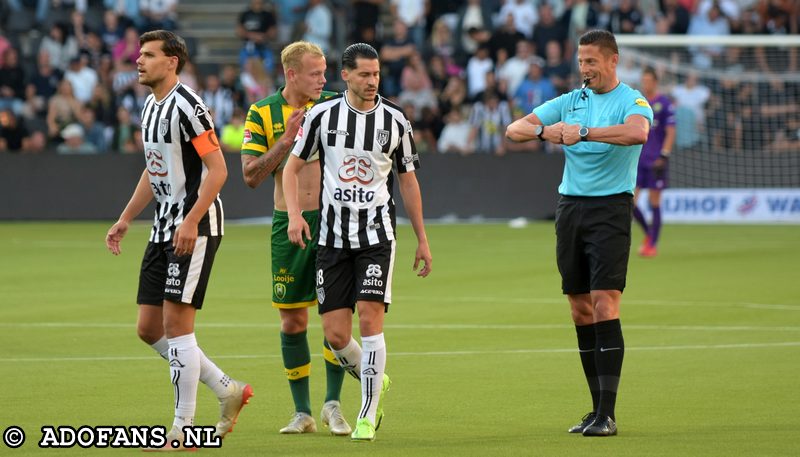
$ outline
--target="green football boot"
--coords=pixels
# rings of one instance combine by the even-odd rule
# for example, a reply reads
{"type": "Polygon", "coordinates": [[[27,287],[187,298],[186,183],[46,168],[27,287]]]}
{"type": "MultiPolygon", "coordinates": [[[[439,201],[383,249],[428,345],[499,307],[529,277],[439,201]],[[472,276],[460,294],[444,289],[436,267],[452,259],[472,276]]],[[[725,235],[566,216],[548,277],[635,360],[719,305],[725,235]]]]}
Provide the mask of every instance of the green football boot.
{"type": "Polygon", "coordinates": [[[356,442],[371,441],[375,440],[376,433],[376,429],[368,418],[361,418],[357,420],[355,429],[351,435],[351,440],[356,442]]]}
{"type": "Polygon", "coordinates": [[[384,410],[383,408],[384,398],[386,394],[389,390],[391,385],[391,381],[388,375],[384,374],[382,384],[381,393],[378,404],[376,412],[376,421],[375,430],[378,430],[380,428],[382,420],[384,416],[384,410]]]}

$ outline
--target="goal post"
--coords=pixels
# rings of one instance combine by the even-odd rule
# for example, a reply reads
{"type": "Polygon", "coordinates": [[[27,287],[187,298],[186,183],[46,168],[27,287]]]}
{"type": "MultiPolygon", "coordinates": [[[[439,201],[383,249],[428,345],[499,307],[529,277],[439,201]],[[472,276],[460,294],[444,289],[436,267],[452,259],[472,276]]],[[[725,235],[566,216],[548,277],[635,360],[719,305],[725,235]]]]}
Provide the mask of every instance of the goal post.
{"type": "Polygon", "coordinates": [[[646,67],[653,67],[659,76],[659,91],[671,96],[676,105],[676,146],[670,160],[670,190],[664,193],[665,220],[763,222],[786,221],[800,223],[800,35],[741,35],[719,36],[663,35],[616,35],[620,51],[618,74],[622,81],[638,88],[642,70],[646,67]]]}

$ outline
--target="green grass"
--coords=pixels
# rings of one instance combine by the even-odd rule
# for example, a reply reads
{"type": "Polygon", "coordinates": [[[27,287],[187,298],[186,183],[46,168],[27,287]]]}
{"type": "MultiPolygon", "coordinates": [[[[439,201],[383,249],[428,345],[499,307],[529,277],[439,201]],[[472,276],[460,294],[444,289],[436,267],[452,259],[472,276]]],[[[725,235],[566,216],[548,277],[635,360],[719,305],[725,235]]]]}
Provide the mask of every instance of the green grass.
{"type": "MultiPolygon", "coordinates": [[[[197,337],[205,352],[233,377],[250,382],[257,393],[221,450],[216,455],[339,456],[587,456],[794,456],[799,452],[800,304],[797,295],[800,230],[795,226],[666,226],[658,259],[631,258],[622,314],[627,349],[617,411],[620,436],[609,439],[589,439],[564,432],[588,410],[589,398],[575,349],[575,336],[555,265],[553,224],[541,222],[518,230],[501,225],[435,225],[428,228],[434,256],[434,274],[423,280],[410,273],[415,242],[408,227],[401,228],[394,283],[394,303],[387,317],[388,368],[395,384],[386,401],[387,416],[374,444],[359,444],[325,434],[281,436],[276,431],[288,421],[292,408],[280,358],[277,313],[269,306],[268,227],[227,225],[204,309],[198,316],[197,337]]],[[[115,258],[105,250],[103,239],[108,223],[1,223],[0,240],[0,429],[15,424],[27,430],[27,443],[13,451],[0,444],[0,455],[52,455],[37,448],[42,425],[168,425],[171,421],[172,390],[166,364],[135,336],[135,282],[149,227],[138,224],[123,242],[123,255],[115,258]]],[[[312,396],[315,411],[321,406],[324,390],[319,319],[312,315],[310,333],[313,351],[312,396]]],[[[199,387],[197,424],[216,422],[217,406],[211,392],[199,387]]],[[[347,377],[343,397],[345,412],[352,424],[360,401],[358,385],[347,377]]],[[[105,455],[112,451],[75,448],[57,455],[105,455]]],[[[115,455],[141,455],[137,450],[116,450],[115,455]]]]}

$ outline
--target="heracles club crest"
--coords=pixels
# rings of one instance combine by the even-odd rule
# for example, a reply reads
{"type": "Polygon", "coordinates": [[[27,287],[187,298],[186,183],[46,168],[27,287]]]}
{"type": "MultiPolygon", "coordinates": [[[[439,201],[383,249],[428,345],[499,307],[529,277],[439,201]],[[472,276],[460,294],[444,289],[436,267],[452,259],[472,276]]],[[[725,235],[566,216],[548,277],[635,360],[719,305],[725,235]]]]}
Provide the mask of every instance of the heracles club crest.
{"type": "Polygon", "coordinates": [[[377,131],[377,136],[376,138],[377,142],[380,146],[384,146],[388,143],[389,139],[389,130],[379,129],[377,131]]]}

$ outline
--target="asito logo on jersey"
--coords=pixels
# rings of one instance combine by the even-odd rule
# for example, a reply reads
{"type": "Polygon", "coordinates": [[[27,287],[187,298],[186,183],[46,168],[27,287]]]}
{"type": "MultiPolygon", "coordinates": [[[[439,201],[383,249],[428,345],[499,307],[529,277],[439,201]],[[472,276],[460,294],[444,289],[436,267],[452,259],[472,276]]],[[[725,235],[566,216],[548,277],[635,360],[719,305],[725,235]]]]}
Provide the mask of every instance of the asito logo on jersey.
{"type": "MultiPolygon", "coordinates": [[[[369,264],[366,270],[365,274],[366,278],[362,281],[362,286],[383,287],[383,281],[381,280],[382,274],[381,265],[377,264],[369,264]]],[[[380,291],[374,291],[380,293],[380,291]]]]}
{"type": "MultiPolygon", "coordinates": [[[[167,271],[168,277],[165,283],[166,286],[180,287],[182,283],[178,277],[180,276],[180,269],[178,263],[169,263],[167,271]]],[[[180,290],[171,289],[167,288],[166,291],[172,293],[180,293],[180,290]]]]}
{"type": "Polygon", "coordinates": [[[350,182],[355,181],[363,185],[368,185],[374,180],[374,173],[371,168],[372,164],[370,159],[366,157],[360,157],[352,155],[346,155],[343,161],[343,165],[339,169],[339,178],[344,182],[350,182]]]}
{"type": "MultiPolygon", "coordinates": [[[[370,159],[366,157],[360,157],[353,155],[348,155],[343,158],[343,163],[338,172],[338,176],[342,182],[347,183],[356,182],[362,185],[369,185],[374,179],[375,174],[372,168],[372,163],[370,159]]],[[[362,187],[353,184],[352,188],[348,189],[336,188],[333,196],[334,200],[345,202],[370,203],[374,198],[375,192],[366,190],[362,187]]]]}
{"type": "Polygon", "coordinates": [[[379,278],[382,277],[382,273],[381,266],[378,264],[369,264],[366,271],[366,276],[369,277],[375,277],[379,278]]]}
{"type": "Polygon", "coordinates": [[[149,175],[162,177],[167,176],[168,172],[167,166],[165,161],[163,160],[163,156],[161,152],[155,149],[148,149],[146,152],[146,164],[149,175]]]}

